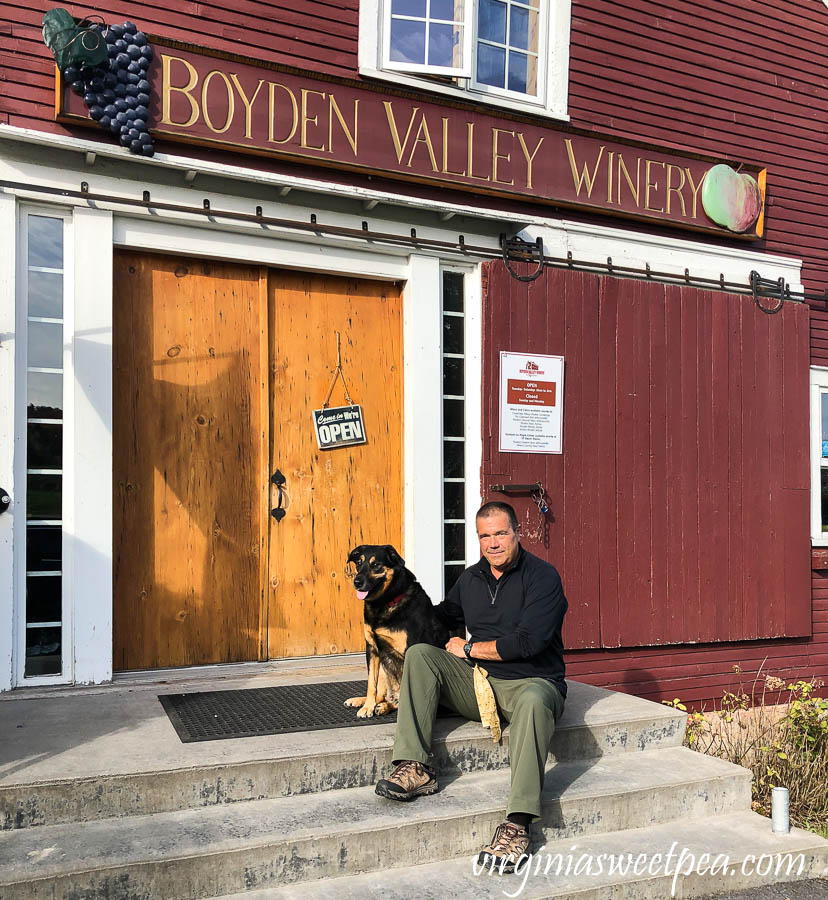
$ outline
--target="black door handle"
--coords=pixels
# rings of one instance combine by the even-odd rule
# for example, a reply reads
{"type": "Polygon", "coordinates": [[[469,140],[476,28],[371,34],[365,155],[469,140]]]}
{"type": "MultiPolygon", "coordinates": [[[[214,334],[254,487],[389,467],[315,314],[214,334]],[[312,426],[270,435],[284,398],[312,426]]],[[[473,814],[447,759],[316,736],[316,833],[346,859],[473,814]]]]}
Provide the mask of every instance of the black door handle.
{"type": "Polygon", "coordinates": [[[278,468],[271,477],[271,483],[277,487],[277,506],[271,509],[271,515],[278,523],[286,516],[286,510],[282,507],[283,499],[283,493],[282,488],[286,483],[285,477],[278,468]]]}
{"type": "Polygon", "coordinates": [[[4,513],[9,508],[11,503],[11,499],[7,492],[4,489],[0,488],[0,514],[4,513]]]}

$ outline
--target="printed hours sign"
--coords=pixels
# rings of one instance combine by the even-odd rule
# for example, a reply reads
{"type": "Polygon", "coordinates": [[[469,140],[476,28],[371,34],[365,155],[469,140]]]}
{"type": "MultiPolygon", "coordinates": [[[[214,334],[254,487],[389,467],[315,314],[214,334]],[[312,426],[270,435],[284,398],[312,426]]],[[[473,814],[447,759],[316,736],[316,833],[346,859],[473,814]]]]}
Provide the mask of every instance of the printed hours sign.
{"type": "Polygon", "coordinates": [[[564,360],[562,356],[523,354],[500,351],[499,451],[504,452],[545,453],[562,453],[563,393],[564,360]]]}

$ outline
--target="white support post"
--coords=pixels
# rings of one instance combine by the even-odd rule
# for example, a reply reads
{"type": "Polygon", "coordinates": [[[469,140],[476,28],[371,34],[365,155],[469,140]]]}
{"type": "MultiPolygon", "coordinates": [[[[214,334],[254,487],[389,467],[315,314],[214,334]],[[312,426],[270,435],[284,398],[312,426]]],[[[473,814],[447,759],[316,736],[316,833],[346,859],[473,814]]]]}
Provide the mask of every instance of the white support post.
{"type": "Polygon", "coordinates": [[[14,583],[15,499],[18,491],[24,488],[14,482],[15,417],[16,277],[17,240],[16,199],[8,194],[0,194],[0,246],[4,246],[6,263],[0,267],[0,485],[11,497],[10,509],[0,517],[0,692],[10,690],[14,685],[14,637],[16,633],[14,583]]]}
{"type": "Polygon", "coordinates": [[[440,304],[441,289],[439,260],[413,254],[409,260],[409,276],[404,295],[404,509],[405,523],[404,532],[406,564],[414,573],[435,604],[443,599],[442,452],[442,357],[441,352],[442,324],[440,304]]]}
{"type": "Polygon", "coordinates": [[[74,637],[74,682],[79,683],[99,683],[112,679],[112,315],[113,221],[111,212],[89,209],[76,209],[73,217],[75,277],[74,282],[73,391],[72,518],[71,552],[74,637]]]}

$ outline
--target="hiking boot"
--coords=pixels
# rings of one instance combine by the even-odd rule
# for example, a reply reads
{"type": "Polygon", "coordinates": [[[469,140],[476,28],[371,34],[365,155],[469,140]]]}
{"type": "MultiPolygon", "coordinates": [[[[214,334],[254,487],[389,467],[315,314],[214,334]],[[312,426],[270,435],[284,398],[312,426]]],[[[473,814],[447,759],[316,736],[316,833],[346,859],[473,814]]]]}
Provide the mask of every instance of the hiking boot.
{"type": "Polygon", "coordinates": [[[438,783],[432,769],[419,762],[407,760],[399,763],[388,777],[379,781],[376,785],[375,791],[377,795],[393,800],[410,801],[421,795],[428,795],[436,793],[438,789],[438,783]]]}
{"type": "Polygon", "coordinates": [[[507,820],[497,826],[493,837],[489,845],[485,846],[478,856],[478,864],[503,873],[513,873],[518,862],[528,853],[530,841],[527,829],[507,820]]]}

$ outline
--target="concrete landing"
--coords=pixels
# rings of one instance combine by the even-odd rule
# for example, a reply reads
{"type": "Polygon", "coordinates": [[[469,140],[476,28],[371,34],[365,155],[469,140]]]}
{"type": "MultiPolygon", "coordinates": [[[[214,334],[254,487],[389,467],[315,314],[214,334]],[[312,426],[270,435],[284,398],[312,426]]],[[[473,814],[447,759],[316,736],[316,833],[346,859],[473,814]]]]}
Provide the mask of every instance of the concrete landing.
{"type": "MultiPolygon", "coordinates": [[[[161,812],[373,784],[390,763],[394,723],[291,734],[182,744],[158,700],[159,693],[211,689],[229,689],[317,681],[350,680],[362,677],[364,662],[278,672],[262,677],[243,676],[208,682],[112,686],[27,698],[11,695],[0,702],[0,829],[161,812]]],[[[681,744],[684,714],[640,699],[571,681],[567,703],[552,749],[553,760],[581,759],[681,744]]],[[[480,724],[451,719],[436,722],[434,752],[438,768],[449,773],[498,769],[508,765],[508,728],[502,742],[496,746],[480,724]]]]}

